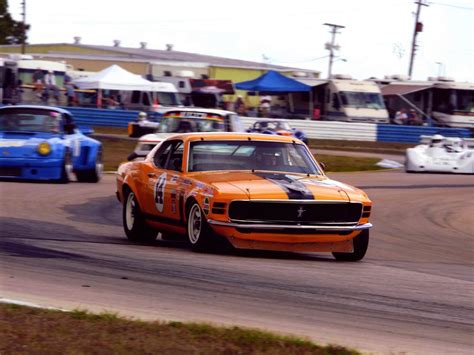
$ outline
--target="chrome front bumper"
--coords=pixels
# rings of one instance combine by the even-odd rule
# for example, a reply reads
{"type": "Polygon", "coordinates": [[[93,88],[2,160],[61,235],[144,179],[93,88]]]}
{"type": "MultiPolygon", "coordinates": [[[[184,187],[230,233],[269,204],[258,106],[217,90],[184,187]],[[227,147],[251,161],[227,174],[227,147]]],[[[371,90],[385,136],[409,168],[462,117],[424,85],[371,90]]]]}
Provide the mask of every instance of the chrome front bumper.
{"type": "Polygon", "coordinates": [[[210,219],[207,221],[210,225],[219,226],[236,228],[243,229],[267,229],[280,230],[284,229],[303,230],[328,231],[340,231],[342,232],[362,230],[368,229],[372,227],[372,223],[367,223],[360,225],[343,226],[339,225],[303,225],[293,224],[289,225],[277,224],[261,224],[243,223],[223,222],[210,219]]]}

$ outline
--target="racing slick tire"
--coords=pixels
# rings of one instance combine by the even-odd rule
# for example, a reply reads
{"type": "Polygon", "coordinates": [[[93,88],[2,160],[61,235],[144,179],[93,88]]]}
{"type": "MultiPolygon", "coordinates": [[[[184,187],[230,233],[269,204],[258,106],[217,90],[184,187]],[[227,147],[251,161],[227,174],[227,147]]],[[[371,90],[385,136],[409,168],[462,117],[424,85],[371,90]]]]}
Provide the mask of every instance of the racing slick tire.
{"type": "Polygon", "coordinates": [[[84,182],[97,183],[101,179],[103,168],[102,157],[102,153],[103,152],[99,151],[96,157],[95,161],[94,168],[85,170],[76,171],[76,176],[78,181],[80,182],[84,182]]]}
{"type": "Polygon", "coordinates": [[[215,246],[212,240],[211,232],[206,220],[203,212],[199,205],[195,200],[190,205],[187,216],[187,238],[192,250],[198,252],[202,252],[209,251],[215,246]]]}
{"type": "Polygon", "coordinates": [[[61,184],[65,184],[70,182],[71,181],[73,168],[71,156],[70,152],[67,150],[64,155],[63,162],[61,170],[61,175],[57,182],[61,184]]]}
{"type": "Polygon", "coordinates": [[[124,200],[122,218],[123,216],[123,224],[124,230],[126,235],[129,240],[134,242],[149,243],[155,241],[159,232],[148,226],[143,216],[134,193],[131,191],[127,191],[124,200]]]}
{"type": "Polygon", "coordinates": [[[363,230],[360,234],[353,239],[353,252],[334,252],[332,253],[336,260],[341,261],[360,261],[365,255],[368,248],[369,238],[369,230],[363,230]]]}

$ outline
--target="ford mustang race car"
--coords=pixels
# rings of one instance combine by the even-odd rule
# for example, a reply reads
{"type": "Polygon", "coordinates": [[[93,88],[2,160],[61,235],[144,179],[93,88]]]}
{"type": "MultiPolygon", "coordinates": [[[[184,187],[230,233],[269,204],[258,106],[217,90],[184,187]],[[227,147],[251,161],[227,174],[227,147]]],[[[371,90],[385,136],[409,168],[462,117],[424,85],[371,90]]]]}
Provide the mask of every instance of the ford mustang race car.
{"type": "Polygon", "coordinates": [[[171,136],[151,151],[144,160],[124,163],[119,168],[117,174],[117,196],[123,207],[123,225],[126,236],[133,241],[149,242],[155,240],[159,231],[168,239],[180,234],[186,236],[193,250],[200,251],[228,244],[236,248],[291,251],[309,251],[332,252],[337,260],[357,261],[363,258],[368,246],[372,202],[363,191],[351,186],[329,179],[315,160],[306,145],[295,138],[251,133],[191,133],[171,136]]]}
{"type": "Polygon", "coordinates": [[[243,131],[239,116],[234,112],[215,109],[191,108],[177,108],[164,113],[160,124],[157,129],[157,133],[146,134],[140,137],[136,147],[132,153],[128,156],[128,160],[133,160],[137,158],[144,158],[151,150],[155,146],[166,138],[177,133],[202,132],[239,132],[243,131]]]}
{"type": "Polygon", "coordinates": [[[421,144],[413,148],[406,149],[406,156],[405,167],[407,172],[434,172],[455,173],[474,174],[474,139],[467,139],[447,137],[438,134],[431,136],[421,136],[421,144]]]}
{"type": "Polygon", "coordinates": [[[247,131],[248,132],[270,134],[288,136],[292,136],[298,138],[306,144],[308,143],[308,139],[303,131],[292,128],[290,126],[286,121],[278,119],[270,120],[272,119],[260,119],[255,122],[247,131]]]}
{"type": "Polygon", "coordinates": [[[0,108],[0,179],[53,180],[59,182],[69,182],[74,172],[78,181],[89,182],[98,182],[102,172],[102,152],[101,143],[82,134],[75,126],[71,113],[59,108],[44,106],[28,106],[5,106],[0,108]]]}

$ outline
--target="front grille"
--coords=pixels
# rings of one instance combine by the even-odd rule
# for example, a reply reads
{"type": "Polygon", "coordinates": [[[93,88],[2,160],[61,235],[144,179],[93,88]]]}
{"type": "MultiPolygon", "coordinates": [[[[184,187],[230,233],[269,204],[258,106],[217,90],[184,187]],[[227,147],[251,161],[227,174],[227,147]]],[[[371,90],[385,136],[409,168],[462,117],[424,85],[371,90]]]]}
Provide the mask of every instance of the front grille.
{"type": "Polygon", "coordinates": [[[279,223],[286,224],[353,224],[358,222],[362,213],[362,204],[358,203],[340,202],[300,202],[294,201],[284,202],[262,201],[234,201],[230,204],[229,211],[229,216],[232,221],[240,221],[253,223],[258,222],[277,224],[279,223]]]}
{"type": "Polygon", "coordinates": [[[19,167],[0,167],[0,177],[18,177],[22,175],[22,169],[19,167]]]}

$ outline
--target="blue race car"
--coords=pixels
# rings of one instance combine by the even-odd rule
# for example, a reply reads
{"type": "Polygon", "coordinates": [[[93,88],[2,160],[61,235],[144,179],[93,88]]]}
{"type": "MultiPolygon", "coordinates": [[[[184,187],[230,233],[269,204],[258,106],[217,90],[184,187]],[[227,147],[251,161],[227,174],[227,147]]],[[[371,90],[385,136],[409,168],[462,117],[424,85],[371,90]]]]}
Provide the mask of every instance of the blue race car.
{"type": "Polygon", "coordinates": [[[86,136],[78,130],[73,120],[71,113],[63,109],[45,106],[8,106],[0,107],[0,179],[29,180],[50,180],[64,183],[69,182],[74,174],[79,182],[98,182],[101,177],[103,168],[102,159],[102,146],[100,142],[86,136]]]}
{"type": "Polygon", "coordinates": [[[308,139],[303,131],[298,130],[294,128],[291,128],[289,124],[285,121],[280,119],[275,120],[269,119],[260,119],[255,122],[246,132],[268,134],[288,136],[292,136],[302,141],[306,144],[308,144],[308,139]]]}

